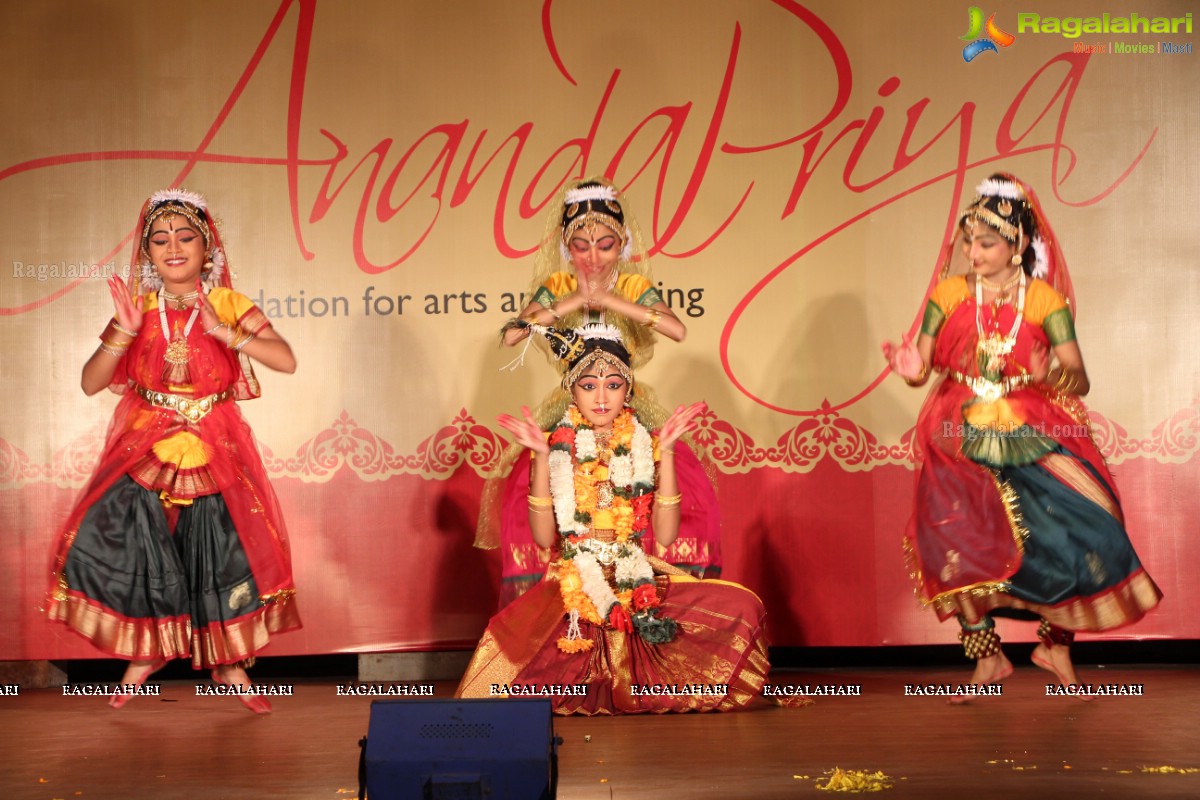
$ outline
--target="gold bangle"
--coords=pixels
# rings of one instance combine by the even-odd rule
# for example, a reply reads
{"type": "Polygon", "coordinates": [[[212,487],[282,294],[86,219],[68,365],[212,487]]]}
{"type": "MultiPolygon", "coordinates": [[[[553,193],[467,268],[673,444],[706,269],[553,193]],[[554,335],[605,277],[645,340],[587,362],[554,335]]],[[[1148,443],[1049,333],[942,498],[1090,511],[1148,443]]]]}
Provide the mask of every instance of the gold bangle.
{"type": "Polygon", "coordinates": [[[124,350],[128,348],[131,344],[131,341],[119,342],[112,339],[102,339],[103,344],[115,349],[124,350]]]}
{"type": "Polygon", "coordinates": [[[538,507],[549,507],[553,505],[553,501],[552,497],[541,497],[530,494],[528,497],[528,502],[531,507],[537,506],[538,507]]]}
{"type": "Polygon", "coordinates": [[[112,327],[119,332],[124,334],[132,338],[137,338],[138,332],[129,330],[122,326],[116,319],[111,322],[112,327]]]}
{"type": "Polygon", "coordinates": [[[656,329],[661,317],[661,313],[654,309],[649,308],[645,318],[642,323],[643,326],[652,329],[656,329]]]}
{"type": "Polygon", "coordinates": [[[529,509],[531,513],[545,514],[552,513],[552,509],[530,505],[529,509]]]}
{"type": "Polygon", "coordinates": [[[123,356],[123,352],[119,350],[115,349],[111,347],[106,344],[101,344],[99,349],[106,353],[119,359],[123,356]]]}
{"type": "Polygon", "coordinates": [[[670,507],[676,507],[680,505],[682,500],[682,493],[671,496],[666,496],[656,493],[655,502],[657,506],[665,508],[670,507]]]}
{"type": "Polygon", "coordinates": [[[240,351],[245,345],[256,337],[256,334],[250,333],[239,327],[232,330],[234,334],[227,346],[230,350],[240,351]]]}
{"type": "Polygon", "coordinates": [[[1064,393],[1073,394],[1078,386],[1076,375],[1070,370],[1063,368],[1060,374],[1060,379],[1059,383],[1061,383],[1060,391],[1064,393]]]}
{"type": "Polygon", "coordinates": [[[928,377],[930,369],[928,364],[923,361],[922,369],[918,376],[912,379],[905,377],[904,379],[907,384],[911,386],[919,386],[923,384],[928,377]]]}

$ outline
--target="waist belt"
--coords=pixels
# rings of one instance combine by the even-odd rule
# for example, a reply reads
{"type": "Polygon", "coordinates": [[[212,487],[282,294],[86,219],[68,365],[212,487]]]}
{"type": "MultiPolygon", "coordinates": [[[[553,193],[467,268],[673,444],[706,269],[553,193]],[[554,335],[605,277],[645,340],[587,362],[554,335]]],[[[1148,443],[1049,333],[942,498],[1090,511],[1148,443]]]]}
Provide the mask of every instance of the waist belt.
{"type": "Polygon", "coordinates": [[[139,385],[136,389],[137,394],[154,407],[172,410],[179,414],[192,423],[196,423],[205,416],[219,403],[231,399],[232,395],[231,389],[201,397],[194,398],[151,390],[139,385]]]}
{"type": "Polygon", "coordinates": [[[593,538],[576,543],[578,551],[592,554],[601,565],[608,566],[614,564],[625,548],[632,544],[613,541],[600,541],[593,538]]]}
{"type": "Polygon", "coordinates": [[[1004,397],[1013,390],[1025,387],[1033,382],[1033,376],[1029,374],[1014,376],[1006,376],[997,381],[993,381],[981,376],[970,376],[957,372],[950,372],[951,379],[969,388],[978,397],[987,402],[994,402],[1004,397]]]}

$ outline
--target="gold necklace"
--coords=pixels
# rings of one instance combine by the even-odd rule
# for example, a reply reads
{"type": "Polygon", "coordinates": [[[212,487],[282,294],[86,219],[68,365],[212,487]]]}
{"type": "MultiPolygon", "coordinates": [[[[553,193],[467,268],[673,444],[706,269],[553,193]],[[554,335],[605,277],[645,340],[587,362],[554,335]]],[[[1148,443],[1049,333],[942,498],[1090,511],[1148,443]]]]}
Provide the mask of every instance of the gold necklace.
{"type": "Polygon", "coordinates": [[[175,310],[185,310],[191,302],[196,300],[199,295],[199,291],[195,290],[182,294],[174,294],[168,291],[164,287],[162,290],[162,299],[167,303],[173,303],[175,310]]]}
{"type": "Polygon", "coordinates": [[[1012,278],[1001,284],[990,281],[985,276],[977,276],[977,279],[982,282],[983,287],[990,291],[1001,292],[1005,292],[1017,285],[1021,275],[1021,271],[1019,268],[1012,278]]]}

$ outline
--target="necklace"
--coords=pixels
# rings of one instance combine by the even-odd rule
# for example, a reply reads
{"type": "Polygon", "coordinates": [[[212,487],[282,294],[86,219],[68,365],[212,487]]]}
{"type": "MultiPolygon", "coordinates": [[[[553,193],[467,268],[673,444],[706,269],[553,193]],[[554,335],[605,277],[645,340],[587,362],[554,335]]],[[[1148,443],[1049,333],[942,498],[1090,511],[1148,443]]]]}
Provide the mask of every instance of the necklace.
{"type": "Polygon", "coordinates": [[[166,302],[173,303],[175,310],[185,310],[188,304],[198,298],[199,294],[199,290],[194,290],[184,294],[175,294],[167,292],[164,287],[160,299],[165,299],[166,302]]]}
{"type": "Polygon", "coordinates": [[[982,276],[977,276],[977,283],[981,281],[985,289],[996,293],[992,303],[997,314],[1002,306],[1010,299],[1010,290],[1018,284],[1024,272],[1018,268],[1013,277],[1002,284],[995,283],[982,276]]]}
{"type": "Polygon", "coordinates": [[[1004,292],[1016,286],[1022,277],[1023,271],[1019,268],[1013,277],[1002,284],[993,282],[982,276],[977,276],[977,280],[983,283],[984,288],[990,291],[997,291],[1004,292]]]}
{"type": "MultiPolygon", "coordinates": [[[[184,295],[170,295],[164,287],[159,292],[158,309],[162,334],[168,345],[164,354],[164,365],[163,380],[169,385],[185,385],[191,382],[188,367],[190,350],[187,339],[199,315],[200,303],[196,302],[182,332],[177,328],[172,339],[167,318],[166,303],[168,298],[181,302],[187,299],[198,299],[199,293],[195,291],[184,295]]],[[[176,309],[181,310],[186,307],[181,304],[176,309]]]]}
{"type": "Polygon", "coordinates": [[[992,380],[998,380],[1006,362],[1006,358],[1013,350],[1020,325],[1022,321],[1026,289],[1025,273],[1021,269],[1016,279],[1019,285],[1017,302],[1014,311],[1014,320],[1008,333],[1002,337],[998,330],[989,336],[985,336],[982,315],[983,281],[976,279],[976,307],[975,312],[977,332],[977,356],[981,369],[981,374],[992,380]]]}

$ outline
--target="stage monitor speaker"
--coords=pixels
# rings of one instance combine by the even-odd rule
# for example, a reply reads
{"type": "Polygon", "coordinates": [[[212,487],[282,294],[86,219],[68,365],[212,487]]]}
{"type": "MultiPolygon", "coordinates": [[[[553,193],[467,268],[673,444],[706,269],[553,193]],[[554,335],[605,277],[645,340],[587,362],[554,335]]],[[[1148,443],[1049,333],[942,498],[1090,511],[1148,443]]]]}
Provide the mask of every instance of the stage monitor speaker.
{"type": "Polygon", "coordinates": [[[361,741],[360,790],[365,785],[368,800],[426,799],[431,800],[535,800],[556,797],[557,765],[551,706],[549,699],[500,698],[465,700],[409,699],[373,701],[367,737],[361,741]]]}

